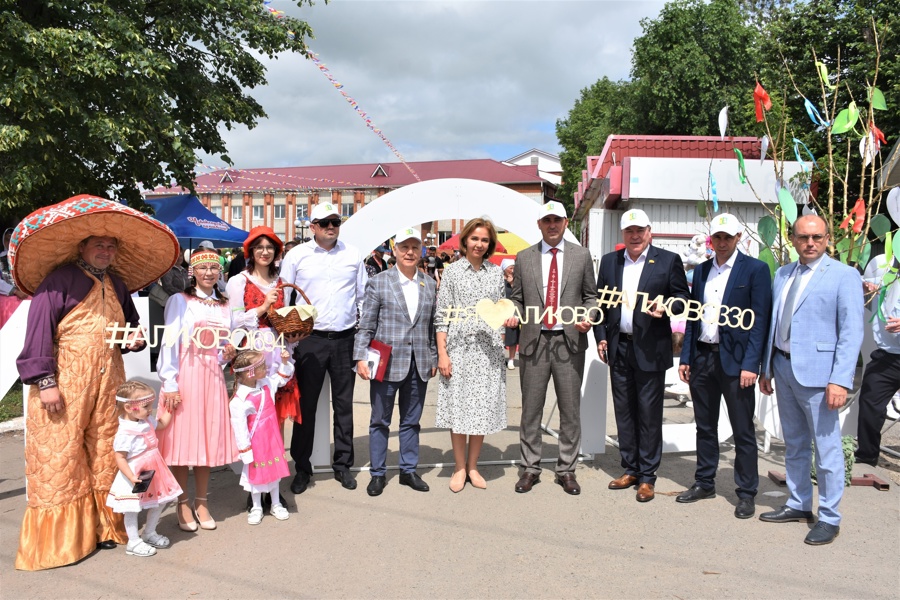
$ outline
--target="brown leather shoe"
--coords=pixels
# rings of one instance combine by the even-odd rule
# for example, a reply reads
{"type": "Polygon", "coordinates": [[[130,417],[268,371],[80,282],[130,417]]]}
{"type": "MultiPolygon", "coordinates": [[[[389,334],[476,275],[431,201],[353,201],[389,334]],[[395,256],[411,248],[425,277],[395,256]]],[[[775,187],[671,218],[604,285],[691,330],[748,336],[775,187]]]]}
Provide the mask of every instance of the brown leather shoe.
{"type": "Polygon", "coordinates": [[[617,490],[618,489],[625,489],[629,488],[633,486],[638,482],[638,478],[635,476],[627,474],[623,474],[622,476],[617,479],[611,481],[608,486],[609,489],[617,490]]]}
{"type": "Polygon", "coordinates": [[[574,473],[564,473],[556,476],[556,483],[562,486],[563,490],[568,494],[573,495],[580,495],[581,489],[577,481],[574,473]]]}
{"type": "Polygon", "coordinates": [[[529,493],[534,485],[540,482],[540,478],[538,474],[528,472],[524,472],[519,479],[515,487],[515,491],[519,493],[529,493]]]}
{"type": "Polygon", "coordinates": [[[636,495],[636,500],[639,502],[647,502],[651,500],[655,497],[654,485],[647,483],[643,483],[639,485],[636,495]]]}

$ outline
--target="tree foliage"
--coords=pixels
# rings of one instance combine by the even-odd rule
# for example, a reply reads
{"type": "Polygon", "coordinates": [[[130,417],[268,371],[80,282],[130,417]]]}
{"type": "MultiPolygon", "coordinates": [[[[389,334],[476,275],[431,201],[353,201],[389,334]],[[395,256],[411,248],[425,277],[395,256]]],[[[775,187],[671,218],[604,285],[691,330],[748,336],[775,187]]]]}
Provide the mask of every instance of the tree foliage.
{"type": "MultiPolygon", "coordinates": [[[[213,154],[230,163],[219,128],[241,124],[252,128],[266,112],[246,91],[265,83],[265,70],[257,57],[289,52],[307,55],[305,40],[313,35],[307,23],[291,18],[273,18],[259,0],[115,0],[92,2],[69,0],[0,0],[0,140],[0,208],[6,214],[19,214],[79,193],[93,193],[141,205],[140,189],[173,182],[191,188],[198,151],[213,154]]],[[[310,4],[310,0],[294,0],[297,5],[310,4]]]]}

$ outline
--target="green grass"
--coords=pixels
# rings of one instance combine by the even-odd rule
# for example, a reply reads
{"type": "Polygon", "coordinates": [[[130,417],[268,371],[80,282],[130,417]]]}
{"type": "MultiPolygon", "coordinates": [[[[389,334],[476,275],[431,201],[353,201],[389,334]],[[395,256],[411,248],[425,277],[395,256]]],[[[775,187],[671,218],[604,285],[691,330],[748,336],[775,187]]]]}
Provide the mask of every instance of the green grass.
{"type": "Polygon", "coordinates": [[[23,415],[23,397],[21,384],[18,383],[12,387],[10,391],[0,402],[0,422],[4,422],[23,415]]]}

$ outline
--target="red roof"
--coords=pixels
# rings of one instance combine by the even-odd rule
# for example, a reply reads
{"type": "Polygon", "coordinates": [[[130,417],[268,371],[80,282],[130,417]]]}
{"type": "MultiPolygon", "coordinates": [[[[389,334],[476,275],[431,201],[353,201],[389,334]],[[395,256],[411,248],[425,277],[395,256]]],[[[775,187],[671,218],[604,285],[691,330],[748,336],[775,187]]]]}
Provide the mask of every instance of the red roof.
{"type": "Polygon", "coordinates": [[[760,143],[757,137],[728,137],[724,138],[712,136],[622,135],[609,135],[599,157],[588,157],[589,179],[605,178],[613,162],[613,155],[615,155],[615,164],[620,165],[625,157],[709,158],[735,158],[734,148],[739,148],[746,160],[760,159],[760,143]]]}
{"type": "MultiPolygon", "coordinates": [[[[235,193],[254,191],[360,188],[396,188],[418,182],[405,164],[397,162],[276,168],[242,169],[228,168],[197,176],[195,182],[197,193],[235,193]]],[[[545,181],[537,175],[537,166],[509,166],[491,159],[414,162],[408,163],[422,181],[445,178],[468,178],[504,185],[515,184],[539,184],[545,181]]],[[[157,187],[149,195],[170,194],[181,189],[175,188],[157,187]]]]}

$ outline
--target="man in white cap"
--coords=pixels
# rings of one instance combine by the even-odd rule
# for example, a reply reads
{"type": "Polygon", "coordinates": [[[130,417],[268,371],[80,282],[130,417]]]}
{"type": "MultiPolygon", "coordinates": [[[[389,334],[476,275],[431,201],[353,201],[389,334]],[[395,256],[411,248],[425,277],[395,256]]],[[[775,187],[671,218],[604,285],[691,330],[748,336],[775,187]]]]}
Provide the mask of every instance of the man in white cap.
{"type": "Polygon", "coordinates": [[[637,485],[636,501],[645,502],[654,499],[656,475],[661,460],[663,403],[665,371],[673,366],[673,356],[670,320],[664,307],[652,301],[659,297],[687,300],[689,291],[681,258],[674,253],[651,245],[651,223],[646,213],[639,209],[630,209],[623,214],[620,222],[625,248],[604,255],[601,260],[597,284],[599,304],[606,311],[604,321],[594,327],[600,358],[609,365],[623,475],[609,483],[609,489],[627,489],[637,485]],[[618,293],[623,293],[622,303],[616,302],[618,293]],[[608,293],[615,288],[616,294],[608,293]]]}
{"type": "Polygon", "coordinates": [[[429,492],[429,487],[416,472],[418,463],[420,421],[429,379],[436,374],[437,352],[434,327],[436,282],[416,268],[421,255],[420,231],[412,228],[404,228],[397,232],[394,241],[396,268],[377,274],[368,281],[353,356],[361,379],[370,381],[371,420],[369,429],[371,477],[367,490],[369,496],[379,496],[385,487],[386,459],[389,433],[395,398],[399,391],[399,406],[400,484],[422,492],[429,492]],[[368,349],[374,339],[391,347],[390,356],[381,356],[387,368],[379,380],[368,364],[368,349]]]}
{"type": "Polygon", "coordinates": [[[703,306],[703,320],[687,320],[678,376],[689,385],[694,408],[697,440],[695,482],[691,488],[675,498],[681,504],[716,497],[715,478],[719,457],[718,425],[720,410],[720,399],[724,396],[734,436],[735,452],[734,476],[738,501],[734,513],[737,518],[748,519],[755,514],[754,500],[758,486],[758,456],[754,422],[755,386],[759,372],[771,314],[772,293],[770,268],[761,261],[737,251],[744,227],[735,216],[725,213],[713,217],[710,230],[715,256],[695,267],[691,298],[703,306]],[[747,311],[752,311],[753,317],[747,317],[747,311]],[[752,321],[752,327],[743,328],[752,321]]]}
{"type": "Polygon", "coordinates": [[[567,494],[576,495],[582,491],[574,473],[581,442],[580,404],[584,366],[591,320],[599,320],[596,301],[592,257],[587,249],[563,239],[568,223],[565,207],[559,202],[551,201],[541,207],[537,224],[542,233],[542,242],[518,252],[510,298],[523,318],[520,339],[520,357],[522,400],[520,439],[522,473],[515,487],[516,492],[527,493],[540,481],[541,441],[541,421],[549,380],[553,377],[560,417],[559,456],[556,467],[556,481],[567,494]]]}
{"type": "Polygon", "coordinates": [[[296,474],[290,487],[293,493],[300,494],[306,490],[312,473],[311,455],[314,441],[316,413],[319,397],[326,373],[330,375],[332,395],[334,450],[333,463],[334,477],[347,489],[356,489],[356,482],[348,471],[354,462],[352,402],[355,378],[353,371],[353,345],[357,322],[357,306],[364,293],[367,276],[361,253],[354,247],[346,245],[338,239],[342,222],[338,205],[326,202],[316,205],[312,212],[310,228],[314,238],[289,250],[282,262],[280,278],[304,290],[310,301],[317,309],[318,315],[311,335],[300,341],[295,352],[297,378],[301,396],[301,423],[295,423],[291,443],[291,455],[295,462],[296,474]]]}

